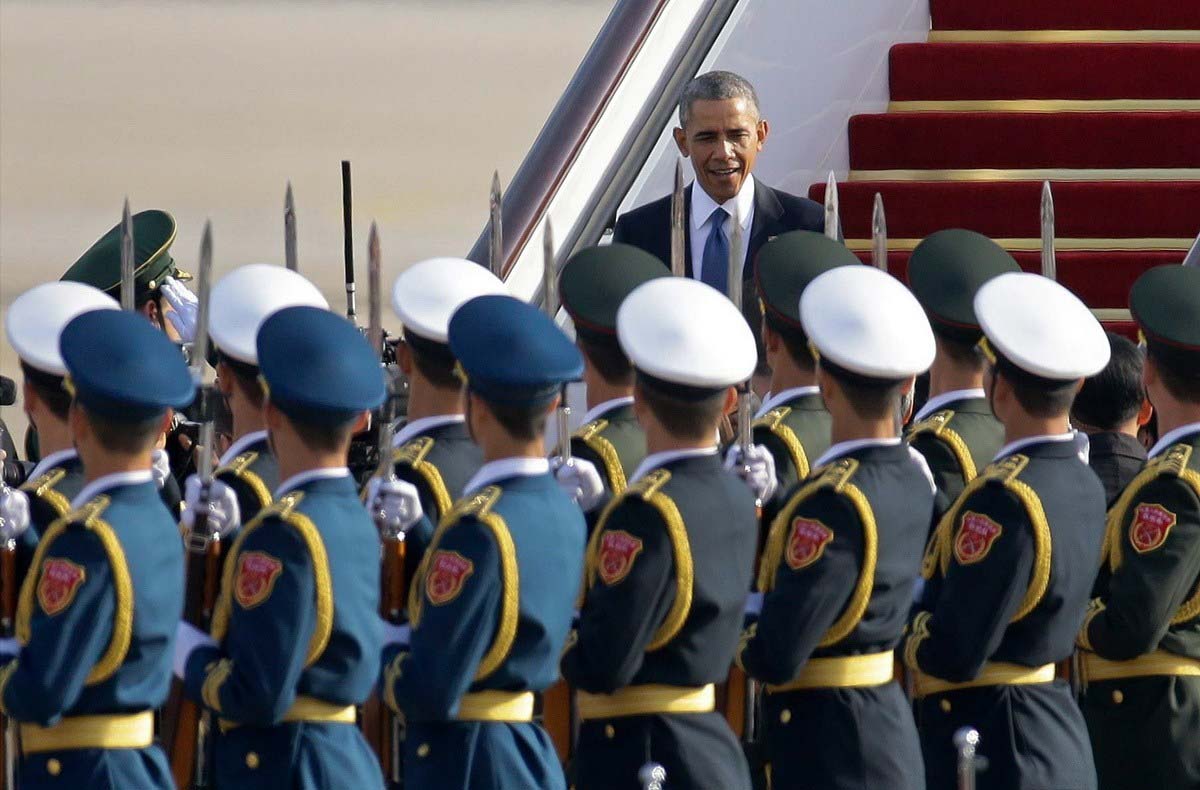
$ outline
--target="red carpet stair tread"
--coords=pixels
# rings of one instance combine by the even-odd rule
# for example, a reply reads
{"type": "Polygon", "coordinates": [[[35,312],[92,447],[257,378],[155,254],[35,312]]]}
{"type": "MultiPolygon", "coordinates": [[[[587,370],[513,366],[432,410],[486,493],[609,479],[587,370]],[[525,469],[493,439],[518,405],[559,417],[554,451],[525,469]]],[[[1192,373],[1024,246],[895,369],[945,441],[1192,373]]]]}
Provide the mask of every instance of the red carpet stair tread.
{"type": "Polygon", "coordinates": [[[1193,0],[929,0],[934,30],[1200,30],[1200,4],[1193,0]]]}
{"type": "Polygon", "coordinates": [[[1179,168],[1196,167],[1200,154],[1200,113],[1182,112],[1138,113],[901,113],[854,116],[849,123],[850,164],[851,170],[1068,168],[1072,169],[1179,168]]]}
{"type": "Polygon", "coordinates": [[[1061,99],[1078,100],[1122,99],[1200,99],[1200,43],[1033,44],[1023,43],[922,43],[895,45],[890,52],[890,92],[892,101],[1061,99]]]}
{"type": "MultiPolygon", "coordinates": [[[[838,190],[843,232],[846,239],[870,239],[874,194],[883,196],[889,238],[895,239],[920,239],[938,230],[951,227],[967,228],[995,238],[1039,239],[1042,182],[1001,182],[856,182],[841,184],[838,190]]],[[[1065,181],[1051,183],[1056,212],[1056,236],[1066,239],[1153,238],[1190,239],[1200,232],[1200,181],[1137,182],[1105,181],[1065,181]]],[[[807,195],[818,202],[824,202],[825,184],[814,184],[807,195]]]]}

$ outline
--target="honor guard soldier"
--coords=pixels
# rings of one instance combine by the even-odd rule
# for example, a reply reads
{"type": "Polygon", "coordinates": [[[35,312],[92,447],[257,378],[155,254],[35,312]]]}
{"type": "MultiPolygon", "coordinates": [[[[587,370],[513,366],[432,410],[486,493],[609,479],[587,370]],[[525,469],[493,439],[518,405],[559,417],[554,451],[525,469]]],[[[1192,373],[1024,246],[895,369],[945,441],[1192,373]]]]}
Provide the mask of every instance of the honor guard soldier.
{"type": "Polygon", "coordinates": [[[173,787],[165,755],[154,742],[154,712],[167,698],[175,625],[183,605],[182,549],[174,519],[163,504],[151,474],[151,449],[171,418],[170,410],[188,405],[194,397],[193,384],[179,351],[141,317],[127,312],[101,309],[74,317],[61,332],[60,352],[68,374],[65,385],[74,395],[68,418],[74,444],[84,465],[86,484],[71,502],[73,510],[44,530],[20,597],[16,627],[19,650],[0,671],[0,712],[20,724],[20,787],[24,790],[65,787],[109,789],[173,787]]]}
{"type": "Polygon", "coordinates": [[[62,386],[67,371],[58,346],[64,326],[78,315],[93,310],[119,308],[115,300],[92,287],[78,283],[56,282],[39,285],[16,298],[8,309],[5,320],[6,334],[19,359],[24,381],[24,409],[39,436],[41,458],[21,488],[29,500],[30,528],[18,537],[17,578],[23,578],[40,535],[52,523],[69,512],[71,501],[84,485],[83,466],[72,441],[68,420],[71,396],[62,386]]]}
{"type": "Polygon", "coordinates": [[[764,594],[760,616],[745,633],[736,658],[741,667],[766,685],[767,752],[774,788],[886,788],[924,790],[920,747],[908,700],[894,678],[894,648],[902,639],[933,507],[933,486],[924,467],[901,441],[897,416],[903,395],[934,359],[934,337],[918,303],[899,282],[875,268],[859,265],[834,268],[812,280],[798,301],[803,329],[818,354],[817,379],[831,414],[833,446],[813,462],[813,472],[785,502],[771,527],[757,583],[764,594]]]}
{"type": "Polygon", "coordinates": [[[356,486],[345,464],[351,435],[367,425],[369,410],[382,403],[386,390],[377,355],[353,325],[329,311],[311,306],[291,306],[274,313],[262,324],[257,337],[257,357],[266,393],[264,416],[282,482],[276,490],[273,504],[241,528],[229,552],[210,637],[181,621],[174,665],[188,692],[219,719],[214,766],[215,785],[222,788],[272,788],[383,787],[379,766],[357,727],[355,707],[367,700],[377,678],[382,626],[379,620],[379,540],[373,523],[359,502],[356,486]]]}
{"type": "MultiPolygon", "coordinates": [[[[280,309],[301,304],[328,310],[328,304],[315,285],[297,273],[275,265],[251,264],[234,270],[215,284],[210,297],[209,331],[216,360],[217,386],[227,405],[232,418],[233,441],[221,457],[209,492],[210,504],[222,503],[229,515],[227,527],[233,529],[250,521],[272,502],[272,492],[280,482],[278,462],[271,452],[263,410],[264,393],[259,378],[257,334],[264,321],[280,309]],[[231,500],[236,500],[236,511],[231,509],[231,500]]],[[[198,478],[193,475],[186,480],[184,521],[189,524],[196,507],[201,486],[198,478]]]]}
{"type": "Polygon", "coordinates": [[[929,398],[914,417],[907,435],[910,445],[924,456],[938,485],[938,505],[934,516],[943,514],[980,470],[990,463],[1003,443],[1005,429],[993,414],[982,384],[987,363],[976,347],[983,335],[972,304],[981,285],[1001,274],[1021,271],[1012,256],[989,238],[969,230],[952,229],[935,232],[918,244],[910,258],[908,272],[909,287],[925,310],[936,339],[937,351],[930,373],[929,398]]]}
{"type": "Polygon", "coordinates": [[[1150,462],[1123,493],[1109,514],[1103,566],[1096,592],[1077,640],[1084,687],[1081,702],[1092,740],[1101,789],[1153,788],[1180,790],[1200,786],[1200,470],[1200,268],[1163,265],[1142,275],[1132,289],[1130,309],[1147,343],[1144,379],[1163,435],[1150,452],[1150,462]]]}
{"type": "Polygon", "coordinates": [[[448,344],[449,322],[455,310],[476,296],[508,293],[502,281],[484,267],[462,258],[436,258],[414,264],[396,279],[392,294],[392,307],[402,323],[403,337],[397,348],[397,362],[410,383],[406,425],[393,438],[396,477],[417,487],[425,519],[407,533],[406,578],[411,580],[436,525],[449,510],[483,462],[482,452],[470,437],[465,418],[461,383],[456,373],[456,360],[448,344]]]}
{"type": "Polygon", "coordinates": [[[455,312],[449,323],[449,346],[465,377],[467,426],[486,462],[465,486],[464,495],[441,520],[412,585],[409,611],[411,634],[396,633],[397,643],[386,647],[381,693],[387,705],[407,720],[404,787],[416,789],[565,788],[565,780],[549,736],[533,719],[535,696],[557,679],[557,663],[570,629],[573,602],[581,581],[585,534],[584,517],[552,477],[544,446],[543,425],[565,382],[579,378],[583,363],[569,339],[540,311],[507,295],[474,297],[455,312]]]}
{"type": "Polygon", "coordinates": [[[792,493],[795,485],[808,476],[813,461],[824,453],[830,445],[830,416],[824,405],[817,383],[814,356],[801,323],[799,308],[802,293],[811,281],[824,272],[837,266],[858,265],[861,261],[842,244],[811,231],[793,231],[768,242],[758,256],[755,273],[758,296],[763,306],[762,339],[767,361],[772,371],[770,392],[757,413],[753,430],[753,440],[768,449],[773,456],[778,484],[775,497],[764,506],[763,523],[769,526],[784,497],[792,493]]]}
{"type": "Polygon", "coordinates": [[[1055,663],[1070,659],[1100,557],[1104,496],[1101,485],[1084,460],[1067,418],[1081,380],[1105,367],[1110,347],[1098,322],[1077,298],[1056,282],[1033,274],[1009,273],[990,280],[977,293],[973,306],[985,336],[981,346],[992,361],[984,381],[994,412],[1004,425],[1007,444],[968,486],[941,520],[927,550],[922,571],[930,580],[920,612],[912,620],[903,658],[911,670],[929,789],[957,788],[953,733],[968,725],[978,730],[989,768],[977,780],[980,789],[1057,788],[1088,790],[1096,786],[1092,755],[1082,717],[1065,680],[1056,679],[1055,663]]]}
{"type": "Polygon", "coordinates": [[[623,303],[616,318],[619,342],[635,368],[634,409],[646,432],[648,455],[630,479],[629,487],[606,507],[591,537],[587,553],[585,594],[575,639],[562,658],[563,676],[579,691],[578,708],[582,722],[576,756],[576,786],[582,790],[632,787],[647,762],[665,767],[669,788],[750,788],[747,761],[725,718],[715,710],[715,684],[725,680],[736,648],[752,574],[758,529],[753,495],[742,480],[725,470],[717,454],[716,435],[721,417],[736,403],[734,385],[750,379],[756,364],[754,337],[738,310],[720,292],[691,279],[663,278],[640,285],[623,303]]]}
{"type": "Polygon", "coordinates": [[[576,344],[583,356],[588,409],[580,429],[571,437],[572,466],[559,465],[556,474],[561,482],[580,494],[577,500],[586,513],[590,531],[605,504],[624,491],[631,475],[646,455],[646,438],[633,412],[633,367],[617,341],[616,316],[621,303],[636,287],[649,280],[670,275],[668,270],[655,256],[623,243],[584,249],[573,256],[562,269],[559,285],[561,301],[575,328],[576,344]],[[599,471],[599,486],[587,485],[574,479],[590,466],[599,471]]]}

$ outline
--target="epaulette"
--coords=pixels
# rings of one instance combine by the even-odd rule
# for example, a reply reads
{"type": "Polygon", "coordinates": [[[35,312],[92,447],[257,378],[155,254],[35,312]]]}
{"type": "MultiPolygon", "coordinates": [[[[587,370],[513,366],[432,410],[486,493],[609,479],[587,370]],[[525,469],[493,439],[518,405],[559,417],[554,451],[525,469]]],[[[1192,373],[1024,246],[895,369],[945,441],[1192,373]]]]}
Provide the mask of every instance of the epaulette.
{"type": "Polygon", "coordinates": [[[1157,467],[1161,473],[1171,474],[1181,478],[1187,470],[1189,462],[1193,453],[1193,448],[1187,444],[1180,443],[1172,446],[1164,453],[1157,467]]]}
{"type": "Polygon", "coordinates": [[[1189,444],[1180,443],[1171,446],[1161,455],[1149,461],[1143,469],[1125,488],[1107,515],[1105,537],[1102,552],[1102,562],[1115,572],[1123,562],[1122,541],[1125,517],[1144,487],[1158,479],[1168,477],[1180,479],[1192,488],[1196,496],[1200,499],[1200,472],[1188,468],[1194,450],[1189,444]]]}
{"type": "Polygon", "coordinates": [[[909,442],[921,435],[928,434],[941,441],[950,449],[961,469],[965,483],[970,483],[977,475],[976,465],[968,447],[960,434],[948,426],[956,414],[953,410],[946,409],[937,412],[910,427],[906,437],[909,442]]]}
{"type": "Polygon", "coordinates": [[[63,468],[55,467],[36,478],[25,482],[19,489],[24,492],[45,502],[60,516],[66,515],[70,510],[70,501],[61,493],[54,488],[68,474],[63,468]]]}
{"type": "Polygon", "coordinates": [[[231,474],[236,478],[245,482],[253,491],[263,506],[267,506],[272,500],[272,496],[260,476],[250,470],[250,466],[258,459],[259,455],[258,451],[248,451],[238,455],[228,464],[223,466],[214,473],[215,478],[227,474],[231,474]]]}
{"type": "Polygon", "coordinates": [[[925,419],[913,424],[909,429],[907,433],[909,438],[922,433],[931,432],[936,435],[948,425],[955,415],[955,411],[947,409],[936,412],[925,419]]]}
{"type": "Polygon", "coordinates": [[[665,469],[657,469],[642,477],[627,489],[626,494],[644,499],[648,499],[658,493],[671,479],[671,472],[665,469]]]}
{"type": "Polygon", "coordinates": [[[219,468],[214,474],[219,475],[228,472],[238,476],[242,475],[245,471],[258,457],[259,453],[256,451],[247,451],[236,456],[230,463],[219,468]]]}
{"type": "Polygon", "coordinates": [[[830,488],[839,493],[854,475],[859,467],[859,462],[852,458],[843,458],[820,467],[814,471],[815,477],[811,482],[804,485],[793,499],[805,498],[820,489],[830,488]]]}
{"type": "Polygon", "coordinates": [[[452,508],[453,502],[451,496],[439,469],[426,459],[434,446],[436,440],[427,436],[421,436],[410,441],[395,450],[392,464],[408,466],[423,479],[433,498],[439,513],[444,515],[452,508]]]}
{"type": "Polygon", "coordinates": [[[795,433],[784,421],[792,412],[792,408],[788,406],[781,406],[771,410],[753,422],[752,427],[765,429],[780,440],[788,451],[793,465],[796,469],[798,479],[803,480],[809,475],[810,471],[807,454],[795,433]]]}
{"type": "Polygon", "coordinates": [[[487,515],[503,493],[501,487],[496,485],[489,485],[472,495],[458,500],[443,518],[443,522],[448,524],[469,516],[474,517],[481,517],[487,515]]]}
{"type": "Polygon", "coordinates": [[[110,497],[102,494],[93,498],[81,506],[71,510],[58,521],[68,525],[75,525],[85,527],[91,527],[112,501],[110,497]]]}
{"type": "Polygon", "coordinates": [[[434,439],[426,436],[422,436],[414,439],[397,448],[393,455],[393,463],[403,463],[413,468],[424,460],[434,445],[434,439]]]}
{"type": "Polygon", "coordinates": [[[605,418],[598,418],[580,427],[574,434],[574,438],[578,438],[586,442],[587,440],[600,433],[608,427],[609,423],[605,418]]]}
{"type": "Polygon", "coordinates": [[[618,454],[613,444],[602,436],[603,431],[610,425],[609,421],[601,417],[584,425],[574,434],[573,438],[579,439],[600,458],[607,476],[610,488],[614,494],[621,494],[625,489],[627,484],[625,473],[618,454]]]}
{"type": "Polygon", "coordinates": [[[266,519],[274,517],[287,522],[304,497],[304,491],[292,491],[282,496],[260,511],[243,529],[248,529],[266,519]]]}
{"type": "Polygon", "coordinates": [[[780,406],[769,411],[761,417],[754,420],[752,425],[756,428],[761,427],[773,431],[790,415],[792,408],[788,406],[780,406]]]}

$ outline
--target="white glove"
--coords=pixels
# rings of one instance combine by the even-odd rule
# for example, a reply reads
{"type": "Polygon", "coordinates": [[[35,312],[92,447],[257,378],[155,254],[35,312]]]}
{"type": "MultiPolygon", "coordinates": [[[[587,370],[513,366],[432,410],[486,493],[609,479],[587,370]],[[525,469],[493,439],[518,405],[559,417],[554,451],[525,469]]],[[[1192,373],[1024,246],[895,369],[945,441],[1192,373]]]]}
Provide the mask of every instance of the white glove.
{"type": "Polygon", "coordinates": [[[585,512],[592,510],[600,501],[604,494],[604,487],[597,468],[591,462],[581,458],[572,458],[569,463],[565,463],[560,455],[550,459],[552,472],[561,489],[585,512]]]}
{"type": "Polygon", "coordinates": [[[383,647],[394,644],[400,645],[406,648],[411,644],[411,628],[408,624],[402,625],[396,625],[384,620],[383,625],[383,647]]]}
{"type": "Polygon", "coordinates": [[[5,542],[16,539],[28,529],[30,525],[29,499],[25,493],[17,489],[6,486],[0,484],[0,542],[5,542]]]}
{"type": "Polygon", "coordinates": [[[419,522],[424,515],[418,491],[414,485],[400,479],[372,477],[368,482],[366,501],[369,513],[382,532],[388,536],[402,535],[419,522]]]}
{"type": "Polygon", "coordinates": [[[186,621],[179,621],[177,625],[173,667],[175,675],[182,680],[184,678],[187,662],[193,650],[202,646],[216,646],[217,644],[210,636],[186,621]]]}
{"type": "Polygon", "coordinates": [[[753,592],[748,594],[744,609],[744,616],[758,616],[761,612],[764,598],[764,594],[760,592],[753,592]]]}
{"type": "Polygon", "coordinates": [[[725,469],[731,471],[747,483],[759,503],[769,500],[778,487],[774,458],[763,445],[751,445],[746,458],[742,457],[741,447],[734,445],[727,451],[724,463],[725,469]]]}
{"type": "MultiPolygon", "coordinates": [[[[207,528],[211,532],[224,537],[240,526],[240,508],[236,494],[231,487],[219,480],[212,479],[209,489],[207,506],[207,528]]],[[[182,523],[187,530],[192,531],[199,506],[201,483],[199,476],[192,474],[185,481],[185,506],[182,516],[182,523]]]]}
{"type": "Polygon", "coordinates": [[[165,449],[156,449],[152,451],[152,463],[151,472],[155,483],[158,488],[162,489],[171,473],[170,461],[169,455],[165,449]]]}
{"type": "Polygon", "coordinates": [[[163,282],[160,290],[173,310],[166,312],[166,317],[175,329],[183,343],[192,343],[195,339],[196,327],[199,305],[198,297],[174,278],[168,277],[163,282]]]}

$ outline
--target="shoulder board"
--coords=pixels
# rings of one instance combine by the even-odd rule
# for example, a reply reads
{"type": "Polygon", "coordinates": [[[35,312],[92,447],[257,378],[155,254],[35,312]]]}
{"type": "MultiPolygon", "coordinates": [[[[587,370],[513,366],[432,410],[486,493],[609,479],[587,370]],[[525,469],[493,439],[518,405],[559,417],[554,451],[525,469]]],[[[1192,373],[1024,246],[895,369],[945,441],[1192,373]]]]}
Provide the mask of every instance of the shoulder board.
{"type": "Polygon", "coordinates": [[[1156,468],[1161,473],[1182,477],[1187,469],[1194,449],[1189,445],[1180,443],[1172,446],[1162,455],[1156,468]]]}
{"type": "Polygon", "coordinates": [[[789,415],[792,411],[792,408],[787,406],[781,406],[771,410],[753,422],[753,427],[757,427],[765,428],[772,431],[776,430],[789,415]]]}
{"type": "Polygon", "coordinates": [[[411,440],[395,450],[393,457],[394,463],[401,463],[413,467],[422,462],[434,446],[434,439],[426,436],[422,436],[411,440]]]}
{"type": "Polygon", "coordinates": [[[66,476],[66,471],[59,467],[55,467],[35,479],[29,480],[20,486],[20,490],[34,495],[40,497],[44,495],[48,490],[52,488],[66,476]]]}
{"type": "Polygon", "coordinates": [[[801,493],[814,493],[818,490],[829,488],[840,494],[842,489],[850,480],[856,472],[859,466],[859,462],[851,458],[844,458],[818,468],[814,473],[815,478],[809,483],[804,486],[801,493]]]}
{"type": "Polygon", "coordinates": [[[670,471],[663,469],[657,469],[643,477],[629,487],[626,492],[629,496],[636,496],[643,499],[647,499],[658,493],[670,480],[672,476],[670,471]]]}
{"type": "Polygon", "coordinates": [[[979,477],[983,482],[992,481],[998,481],[1006,485],[1006,486],[1016,479],[1029,463],[1029,458],[1021,454],[1014,454],[1007,457],[986,467],[979,477]]]}
{"type": "Polygon", "coordinates": [[[257,522],[270,517],[275,517],[285,521],[289,519],[304,497],[304,491],[293,491],[284,495],[264,509],[253,519],[251,523],[257,522]]]}
{"type": "Polygon", "coordinates": [[[468,516],[478,517],[487,515],[503,493],[501,487],[494,485],[490,485],[470,496],[462,498],[456,502],[448,514],[444,518],[445,522],[455,521],[468,516]]]}
{"type": "Polygon", "coordinates": [[[228,472],[240,477],[257,458],[260,454],[256,451],[247,451],[237,456],[228,464],[217,470],[213,475],[219,475],[228,472]]]}
{"type": "Polygon", "coordinates": [[[106,495],[98,495],[80,507],[72,510],[61,519],[69,523],[89,527],[95,523],[111,502],[111,498],[106,495]]]}
{"type": "Polygon", "coordinates": [[[941,410],[931,415],[927,418],[911,426],[908,432],[909,439],[923,433],[932,433],[937,436],[943,431],[956,414],[953,410],[941,410]]]}
{"type": "Polygon", "coordinates": [[[603,418],[599,418],[584,425],[574,433],[574,437],[586,442],[598,434],[603,432],[609,426],[609,421],[603,418]]]}

